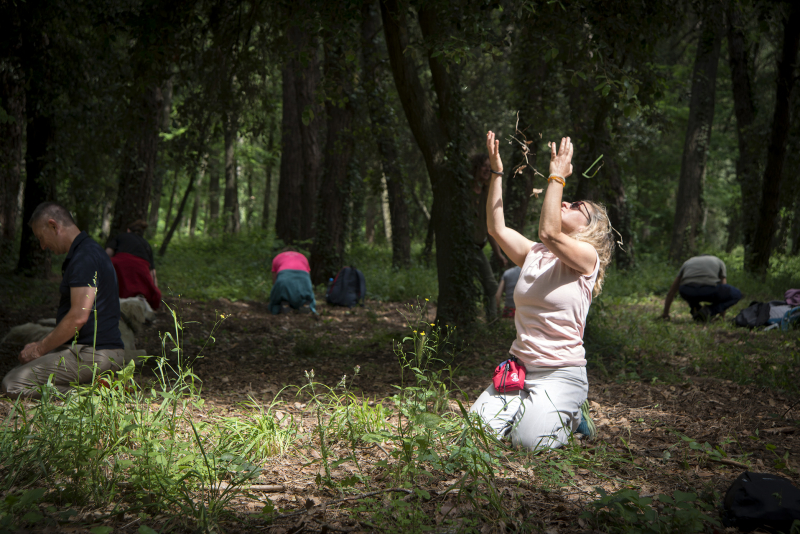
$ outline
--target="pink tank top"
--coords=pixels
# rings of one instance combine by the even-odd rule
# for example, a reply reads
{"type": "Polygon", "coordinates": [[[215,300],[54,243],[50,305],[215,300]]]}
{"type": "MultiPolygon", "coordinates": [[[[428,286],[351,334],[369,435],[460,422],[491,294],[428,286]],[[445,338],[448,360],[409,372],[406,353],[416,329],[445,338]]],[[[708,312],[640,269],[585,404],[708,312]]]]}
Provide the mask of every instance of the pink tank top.
{"type": "Polygon", "coordinates": [[[515,319],[517,336],[509,352],[524,362],[527,368],[540,367],[586,366],[583,338],[586,319],[592,299],[592,292],[599,270],[599,256],[592,274],[584,275],[567,266],[541,243],[535,243],[526,257],[514,293],[516,309],[515,319]]]}
{"type": "Polygon", "coordinates": [[[304,255],[300,253],[292,251],[289,251],[278,254],[273,260],[272,267],[272,272],[276,273],[286,269],[295,270],[302,270],[310,273],[310,267],[308,261],[304,255]]]}

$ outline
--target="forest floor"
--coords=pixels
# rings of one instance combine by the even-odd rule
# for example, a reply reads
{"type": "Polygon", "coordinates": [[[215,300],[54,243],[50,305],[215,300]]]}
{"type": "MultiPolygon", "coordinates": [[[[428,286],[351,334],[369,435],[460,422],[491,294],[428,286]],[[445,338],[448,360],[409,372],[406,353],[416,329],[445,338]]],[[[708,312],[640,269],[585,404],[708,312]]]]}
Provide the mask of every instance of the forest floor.
{"type": "MultiPolygon", "coordinates": [[[[319,316],[299,314],[271,315],[266,303],[219,299],[206,302],[167,299],[183,322],[183,348],[186,355],[204,354],[192,363],[194,374],[200,379],[203,404],[190,410],[195,421],[252,416],[252,401],[269,408],[284,425],[290,420],[296,432],[287,453],[264,461],[255,484],[267,488],[238,495],[228,502],[230,513],[219,525],[227,532],[263,531],[276,533],[429,530],[449,533],[468,528],[484,533],[523,528],[547,533],[616,531],[613,516],[604,516],[596,504],[603,494],[630,489],[635,509],[647,510],[646,496],[696,494],[686,499],[709,517],[719,518],[715,508],[734,479],[745,470],[781,474],[800,486],[800,407],[796,394],[746,381],[742,384],[709,375],[679,351],[664,351],[662,360],[648,355],[649,373],[631,371],[637,364],[629,361],[618,374],[607,362],[589,365],[590,404],[599,435],[595,441],[577,441],[564,450],[530,454],[500,448],[490,476],[465,487],[463,470],[425,468],[399,476],[402,442],[363,443],[357,447],[337,437],[320,444],[320,405],[310,395],[308,372],[313,369],[313,382],[334,388],[346,374],[348,391],[371,407],[385,406],[388,420],[398,418],[392,398],[409,379],[392,347],[410,333],[407,318],[413,315],[410,304],[367,302],[366,307],[347,310],[318,303],[319,316]],[[499,495],[507,512],[483,511],[474,491],[499,495]],[[275,511],[267,518],[262,512],[268,500],[275,511]]],[[[501,320],[492,325],[478,324],[473,332],[460,332],[448,373],[440,375],[450,394],[444,410],[459,412],[456,398],[467,408],[488,384],[495,365],[504,358],[513,338],[513,321],[501,320]]],[[[120,513],[110,516],[88,505],[66,523],[46,528],[74,532],[111,532],[96,527],[110,527],[115,532],[141,532],[142,515],[120,513]]],[[[16,324],[53,315],[56,296],[37,289],[18,302],[0,304],[0,332],[16,324]]],[[[658,327],[681,331],[702,330],[720,347],[756,344],[766,333],[735,330],[720,322],[697,326],[680,313],[672,323],[658,327]]],[[[172,318],[162,305],[155,322],[136,341],[152,355],[162,351],[161,333],[175,331],[172,318]]],[[[660,300],[627,305],[629,314],[658,316],[660,300]]],[[[19,347],[0,346],[0,373],[14,366],[19,347]]],[[[798,337],[795,332],[760,350],[798,350],[798,337]]],[[[672,521],[692,521],[677,508],[657,506],[662,515],[673,514],[672,521]]],[[[705,522],[682,531],[727,531],[705,522]]],[[[152,383],[152,369],[146,367],[137,382],[152,383]]],[[[149,526],[171,524],[163,515],[150,518],[149,526]]],[[[2,416],[10,412],[11,402],[1,401],[2,416]]],[[[13,459],[2,458],[4,472],[13,459]]],[[[429,307],[428,319],[435,318],[435,308],[429,307]]],[[[19,488],[6,488],[3,498],[19,488]]]]}

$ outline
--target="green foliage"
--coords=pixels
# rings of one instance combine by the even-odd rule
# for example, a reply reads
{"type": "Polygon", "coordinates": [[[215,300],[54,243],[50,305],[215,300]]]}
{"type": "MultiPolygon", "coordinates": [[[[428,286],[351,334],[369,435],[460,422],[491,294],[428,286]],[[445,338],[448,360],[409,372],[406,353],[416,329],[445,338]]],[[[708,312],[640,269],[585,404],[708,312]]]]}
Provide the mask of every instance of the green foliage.
{"type": "Polygon", "coordinates": [[[782,299],[785,290],[800,285],[797,257],[775,256],[767,280],[761,281],[749,276],[741,270],[742,252],[736,251],[732,255],[718,254],[726,263],[729,283],[741,289],[744,295],[741,301],[727,312],[726,319],[713,322],[705,328],[695,324],[689,316],[687,305],[677,296],[672,306],[673,321],[667,322],[657,319],[663,309],[664,298],[678,270],[656,256],[641,258],[634,276],[611,269],[608,274],[603,293],[592,304],[587,322],[585,341],[589,363],[620,380],[654,380],[681,382],[688,375],[716,376],[744,383],[752,383],[793,392],[798,391],[798,349],[800,342],[797,331],[788,332],[751,330],[735,327],[732,322],[733,317],[753,300],[763,301],[782,299]]]}
{"type": "MultiPolygon", "coordinates": [[[[387,268],[391,263],[391,246],[380,246],[354,245],[349,252],[346,260],[353,266],[363,271],[367,284],[367,292],[368,298],[385,301],[407,301],[419,298],[436,298],[438,294],[438,280],[435,266],[420,262],[407,269],[397,269],[387,268]]],[[[419,257],[423,248],[421,244],[412,244],[412,258],[419,257]]]]}
{"type": "MultiPolygon", "coordinates": [[[[272,259],[277,252],[273,242],[273,236],[255,231],[219,237],[199,236],[192,238],[177,238],[171,242],[169,251],[159,263],[158,274],[164,294],[203,300],[226,298],[233,300],[254,300],[267,301],[272,287],[271,269],[272,259]]],[[[367,282],[367,296],[371,299],[390,301],[405,301],[419,297],[435,298],[439,291],[435,267],[419,265],[409,269],[397,270],[385,267],[391,264],[391,248],[387,246],[354,246],[344,261],[363,271],[367,282]]],[[[419,252],[421,244],[414,248],[419,252]]]]}
{"type": "Polygon", "coordinates": [[[20,526],[40,521],[41,515],[33,505],[43,497],[47,502],[103,505],[110,504],[117,510],[170,515],[202,532],[216,531],[236,490],[258,475],[259,470],[243,457],[282,453],[286,447],[269,447],[269,443],[285,443],[291,429],[284,431],[268,424],[268,409],[255,413],[250,421],[237,422],[234,435],[229,435],[233,426],[223,419],[219,424],[194,425],[192,412],[203,405],[191,369],[184,367],[181,346],[182,324],[173,312],[176,333],[163,334],[163,355],[156,360],[155,380],[146,385],[136,379],[133,360],[121,371],[99,374],[90,384],[77,386],[65,395],[48,383],[41,387],[42,400],[32,406],[23,401],[16,401],[0,432],[0,461],[4,467],[2,483],[5,488],[24,486],[47,487],[18,495],[8,495],[0,506],[0,524],[20,526]],[[247,447],[243,447],[240,439],[244,434],[247,447]],[[166,357],[176,351],[178,359],[166,357]],[[264,441],[250,443],[248,437],[264,441]]]}
{"type": "Polygon", "coordinates": [[[717,527],[721,526],[716,518],[710,517],[707,513],[713,510],[713,506],[694,493],[675,491],[671,496],[663,494],[652,497],[641,496],[635,490],[625,489],[609,494],[601,488],[596,488],[602,497],[588,504],[589,509],[580,516],[589,522],[592,526],[610,534],[680,534],[705,532],[710,526],[717,527]]]}
{"type": "Polygon", "coordinates": [[[253,463],[258,464],[271,457],[284,455],[289,449],[296,437],[296,431],[292,417],[285,421],[278,421],[271,406],[265,407],[251,399],[246,405],[250,412],[243,417],[225,417],[220,419],[215,429],[218,433],[216,450],[239,457],[244,458],[253,463]]]}
{"type": "Polygon", "coordinates": [[[181,296],[203,300],[215,299],[224,297],[233,300],[254,300],[267,301],[272,286],[271,263],[274,254],[272,236],[254,232],[249,232],[221,237],[201,236],[190,238],[173,239],[168,252],[159,264],[159,279],[162,290],[166,295],[181,296]]]}

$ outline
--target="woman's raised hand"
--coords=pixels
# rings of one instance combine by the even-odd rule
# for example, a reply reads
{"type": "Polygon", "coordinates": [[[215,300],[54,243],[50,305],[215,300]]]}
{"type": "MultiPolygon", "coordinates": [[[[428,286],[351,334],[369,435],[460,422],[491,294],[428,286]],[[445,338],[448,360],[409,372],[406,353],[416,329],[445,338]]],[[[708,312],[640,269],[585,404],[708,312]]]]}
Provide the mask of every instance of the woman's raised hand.
{"type": "Polygon", "coordinates": [[[556,150],[556,143],[550,142],[551,153],[551,157],[549,169],[550,175],[557,175],[565,179],[572,174],[573,167],[571,163],[573,152],[573,145],[569,137],[562,138],[558,152],[556,150]]]}
{"type": "Polygon", "coordinates": [[[493,171],[499,172],[503,172],[503,165],[499,153],[499,140],[495,140],[495,134],[491,131],[487,131],[486,144],[489,156],[490,165],[493,171]]]}

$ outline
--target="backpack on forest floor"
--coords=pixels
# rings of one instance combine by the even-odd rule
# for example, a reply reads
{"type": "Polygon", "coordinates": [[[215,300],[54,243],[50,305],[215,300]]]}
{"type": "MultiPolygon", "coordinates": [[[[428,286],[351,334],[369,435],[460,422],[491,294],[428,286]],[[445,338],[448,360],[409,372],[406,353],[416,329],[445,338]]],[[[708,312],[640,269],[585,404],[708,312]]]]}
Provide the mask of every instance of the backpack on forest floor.
{"type": "Polygon", "coordinates": [[[762,473],[744,472],[732,484],[724,497],[722,515],[723,524],[728,527],[735,527],[745,532],[751,531],[757,528],[775,532],[780,531],[788,534],[792,529],[793,523],[800,522],[800,489],[794,486],[789,479],[780,476],[762,473]]]}
{"type": "Polygon", "coordinates": [[[748,307],[744,309],[735,317],[734,321],[737,326],[753,328],[769,324],[776,328],[782,325],[785,319],[787,323],[791,321],[792,317],[787,317],[787,313],[793,308],[784,301],[774,300],[766,303],[753,301],[748,307]]]}
{"type": "Polygon", "coordinates": [[[326,295],[326,300],[329,304],[343,306],[350,308],[359,303],[363,307],[365,298],[366,288],[365,279],[363,274],[360,270],[350,267],[344,267],[338,273],[328,289],[326,295]]]}
{"type": "Polygon", "coordinates": [[[760,326],[766,325],[770,318],[770,303],[754,301],[738,313],[734,319],[735,326],[752,328],[760,326]]]}

